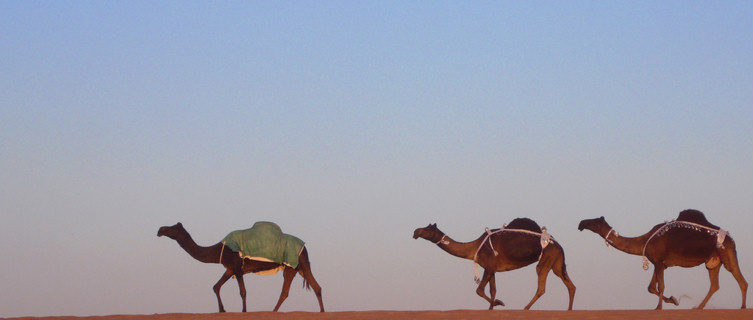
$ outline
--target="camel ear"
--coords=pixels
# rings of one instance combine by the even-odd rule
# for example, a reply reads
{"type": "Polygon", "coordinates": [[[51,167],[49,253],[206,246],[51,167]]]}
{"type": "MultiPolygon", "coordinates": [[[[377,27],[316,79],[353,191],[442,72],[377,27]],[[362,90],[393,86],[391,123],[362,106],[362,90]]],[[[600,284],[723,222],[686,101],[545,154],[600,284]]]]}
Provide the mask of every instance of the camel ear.
{"type": "Polygon", "coordinates": [[[437,226],[437,224],[435,223],[430,226],[432,226],[436,228],[437,226]]]}
{"type": "Polygon", "coordinates": [[[178,222],[177,225],[178,226],[182,228],[183,226],[181,222],[178,222]]]}

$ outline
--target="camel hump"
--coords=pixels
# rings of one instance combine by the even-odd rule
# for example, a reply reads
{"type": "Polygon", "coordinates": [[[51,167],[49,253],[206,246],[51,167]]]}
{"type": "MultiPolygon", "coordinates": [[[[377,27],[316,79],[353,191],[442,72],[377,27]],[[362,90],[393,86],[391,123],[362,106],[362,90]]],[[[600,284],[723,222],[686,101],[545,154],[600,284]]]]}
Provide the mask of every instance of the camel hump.
{"type": "Polygon", "coordinates": [[[681,211],[678,216],[677,221],[685,221],[699,224],[710,228],[719,229],[719,227],[710,223],[706,218],[704,214],[700,211],[692,209],[681,211]]]}
{"type": "Polygon", "coordinates": [[[528,218],[517,218],[513,220],[508,224],[507,224],[506,228],[513,229],[520,229],[527,230],[539,233],[543,232],[542,231],[539,225],[534,221],[528,218]]]}

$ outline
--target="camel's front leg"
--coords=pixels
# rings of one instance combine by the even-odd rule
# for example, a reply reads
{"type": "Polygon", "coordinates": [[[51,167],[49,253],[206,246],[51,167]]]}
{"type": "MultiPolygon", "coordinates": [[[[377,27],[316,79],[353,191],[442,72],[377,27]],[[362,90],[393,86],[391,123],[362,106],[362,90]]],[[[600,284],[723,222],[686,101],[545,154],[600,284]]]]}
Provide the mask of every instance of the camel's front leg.
{"type": "Polygon", "coordinates": [[[487,269],[484,269],[484,273],[481,279],[477,288],[476,293],[490,303],[490,310],[494,307],[496,302],[490,298],[486,296],[485,289],[486,285],[490,282],[494,274],[494,272],[487,269]]]}
{"type": "Polygon", "coordinates": [[[213,286],[213,291],[215,292],[217,299],[219,307],[219,312],[225,312],[225,310],[222,302],[220,296],[220,290],[223,284],[233,275],[232,271],[228,269],[221,277],[217,283],[213,286]]]}
{"type": "MultiPolygon", "coordinates": [[[[657,304],[656,310],[662,310],[662,302],[666,299],[663,295],[665,287],[664,279],[663,274],[664,276],[664,271],[666,267],[660,264],[655,264],[654,272],[656,280],[659,299],[658,306],[657,304]]],[[[672,296],[670,297],[668,302],[671,302],[677,305],[679,304],[676,299],[672,296]]]]}
{"type": "Polygon", "coordinates": [[[656,295],[662,300],[667,303],[671,303],[675,305],[679,305],[679,301],[673,296],[669,297],[662,296],[657,289],[657,278],[655,272],[654,274],[653,272],[651,281],[648,287],[649,294],[650,293],[656,295]]]}
{"type": "Polygon", "coordinates": [[[243,279],[243,271],[239,271],[235,273],[235,277],[236,277],[238,283],[240,296],[242,300],[242,312],[246,312],[247,311],[246,306],[246,292],[245,285],[243,279]]]}
{"type": "Polygon", "coordinates": [[[500,305],[501,306],[505,306],[503,302],[501,300],[495,299],[496,293],[496,279],[495,281],[496,276],[493,272],[492,275],[489,281],[490,291],[490,299],[494,301],[495,302],[491,304],[490,309],[490,310],[494,308],[494,306],[500,305]]]}
{"type": "Polygon", "coordinates": [[[284,280],[283,285],[280,296],[276,305],[273,311],[277,312],[283,302],[288,296],[290,287],[293,279],[297,272],[295,269],[289,267],[285,267],[283,274],[284,280]]]}

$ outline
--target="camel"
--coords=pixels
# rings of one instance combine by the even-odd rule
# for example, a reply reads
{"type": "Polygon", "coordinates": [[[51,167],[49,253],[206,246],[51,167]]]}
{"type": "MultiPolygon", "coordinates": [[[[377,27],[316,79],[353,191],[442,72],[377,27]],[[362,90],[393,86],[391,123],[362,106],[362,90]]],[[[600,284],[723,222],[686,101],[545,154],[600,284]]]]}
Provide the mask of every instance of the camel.
{"type": "Polygon", "coordinates": [[[741,273],[738,262],[735,242],[725,231],[707,221],[703,213],[697,210],[689,209],[681,212],[676,220],[656,225],[645,234],[637,237],[624,237],[619,235],[606,221],[603,216],[599,218],[582,220],[577,228],[581,231],[587,229],[601,236],[610,245],[623,252],[644,257],[644,269],[648,270],[648,260],[654,265],[654,272],[647,290],[651,293],[658,296],[659,300],[656,309],[662,309],[663,302],[679,305],[678,300],[674,296],[668,297],[664,296],[664,270],[670,267],[677,266],[688,268],[704,264],[708,270],[711,285],[707,295],[697,308],[702,310],[710,298],[719,288],[719,272],[722,265],[733,275],[740,287],[742,294],[742,309],[746,309],[746,294],[748,284],[741,273]]]}
{"type": "Polygon", "coordinates": [[[324,312],[321,294],[321,288],[315,279],[311,271],[310,262],[306,248],[304,246],[298,257],[299,262],[296,268],[273,262],[261,261],[241,258],[239,254],[233,251],[221,242],[208,247],[203,247],[196,244],[180,222],[175,225],[159,227],[157,236],[166,236],[177,241],[184,250],[195,259],[205,263],[220,263],[225,267],[225,271],[217,283],[213,286],[213,290],[216,295],[219,307],[219,312],[226,312],[220,297],[220,289],[225,282],[234,276],[237,280],[243,305],[242,311],[246,313],[246,291],[243,279],[243,274],[268,271],[282,268],[284,281],[281,294],[274,309],[275,313],[287,297],[291,283],[296,274],[300,273],[303,278],[304,286],[308,289],[313,288],[320,306],[320,312],[324,312]]]}
{"type": "Polygon", "coordinates": [[[453,256],[472,260],[484,269],[483,277],[477,280],[478,286],[475,293],[490,303],[489,310],[493,309],[496,305],[504,306],[503,302],[495,298],[496,292],[495,273],[518,269],[529,265],[537,261],[536,271],[538,275],[538,288],[534,296],[525,308],[526,311],[545,293],[546,281],[550,269],[556,275],[562,279],[569,293],[569,301],[568,310],[572,310],[573,302],[576,288],[567,274],[563,248],[543,230],[533,220],[526,218],[517,218],[501,229],[488,230],[474,241],[462,243],[454,240],[438,229],[436,223],[414,230],[413,239],[422,238],[434,243],[453,256]],[[489,284],[490,297],[486,296],[485,288],[489,284]]]}

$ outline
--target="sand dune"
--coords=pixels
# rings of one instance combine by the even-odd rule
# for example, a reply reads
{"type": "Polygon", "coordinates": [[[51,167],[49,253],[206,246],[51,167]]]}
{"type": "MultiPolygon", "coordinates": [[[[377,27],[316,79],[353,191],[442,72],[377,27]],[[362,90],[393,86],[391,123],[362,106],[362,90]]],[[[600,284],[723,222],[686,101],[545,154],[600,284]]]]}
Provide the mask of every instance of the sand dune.
{"type": "Polygon", "coordinates": [[[64,319],[117,320],[133,319],[138,320],[189,320],[210,319],[225,320],[266,319],[299,320],[330,319],[338,320],[355,319],[417,319],[421,320],[440,319],[545,319],[668,319],[688,320],[703,319],[753,319],[753,308],[744,310],[665,310],[661,311],[647,310],[612,310],[590,311],[531,311],[515,310],[511,311],[499,310],[490,311],[486,310],[419,311],[356,311],[319,313],[315,312],[269,312],[190,314],[118,315],[82,317],[47,317],[3,318],[12,319],[60,320],[64,319]]]}

